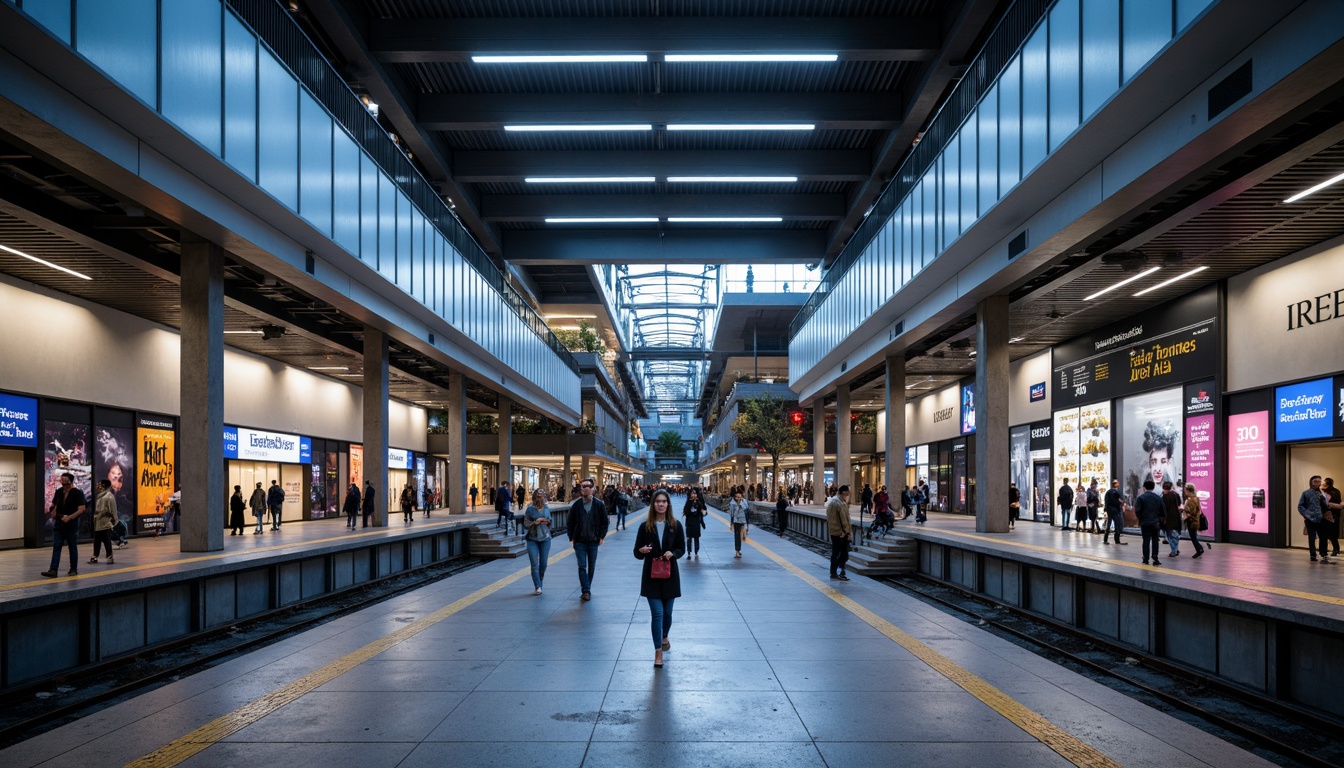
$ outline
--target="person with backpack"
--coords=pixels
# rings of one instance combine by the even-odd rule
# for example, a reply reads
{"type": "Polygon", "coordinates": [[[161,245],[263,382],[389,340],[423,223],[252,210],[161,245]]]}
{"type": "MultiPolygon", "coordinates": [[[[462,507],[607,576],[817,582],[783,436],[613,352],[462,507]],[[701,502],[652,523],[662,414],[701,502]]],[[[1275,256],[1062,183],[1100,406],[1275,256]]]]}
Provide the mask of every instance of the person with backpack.
{"type": "Polygon", "coordinates": [[[687,542],[687,556],[697,559],[700,548],[701,531],[707,527],[705,521],[707,507],[699,487],[692,487],[688,490],[687,499],[683,508],[683,520],[687,542]]]}
{"type": "Polygon", "coordinates": [[[1071,527],[1071,515],[1074,504],[1074,491],[1069,482],[1069,478],[1064,478],[1057,494],[1057,503],[1060,508],[1062,517],[1061,528],[1068,531],[1071,527]]]}
{"type": "Polygon", "coordinates": [[[256,528],[253,535],[258,535],[263,534],[263,523],[267,507],[267,494],[261,482],[257,482],[254,490],[249,499],[249,506],[256,520],[256,528]]]}
{"type": "Polygon", "coordinates": [[[1090,523],[1090,532],[1093,534],[1101,533],[1098,523],[1099,509],[1101,500],[1098,490],[1098,484],[1095,478],[1090,483],[1086,491],[1087,511],[1088,522],[1090,523]]]}
{"type": "Polygon", "coordinates": [[[1182,517],[1185,527],[1189,534],[1189,538],[1195,549],[1194,558],[1200,558],[1204,552],[1204,548],[1198,538],[1199,531],[1207,530],[1207,523],[1202,512],[1201,503],[1197,495],[1195,486],[1188,482],[1184,487],[1184,496],[1182,517]]]}
{"type": "Polygon", "coordinates": [[[1179,544],[1182,532],[1185,529],[1182,498],[1180,493],[1175,490],[1172,482],[1168,480],[1162,483],[1161,499],[1163,507],[1163,516],[1160,528],[1170,547],[1169,557],[1179,556],[1179,544]]]}
{"type": "Polygon", "coordinates": [[[400,505],[403,513],[403,520],[404,524],[409,524],[413,522],[415,497],[414,492],[409,484],[405,484],[399,498],[400,505]]]}

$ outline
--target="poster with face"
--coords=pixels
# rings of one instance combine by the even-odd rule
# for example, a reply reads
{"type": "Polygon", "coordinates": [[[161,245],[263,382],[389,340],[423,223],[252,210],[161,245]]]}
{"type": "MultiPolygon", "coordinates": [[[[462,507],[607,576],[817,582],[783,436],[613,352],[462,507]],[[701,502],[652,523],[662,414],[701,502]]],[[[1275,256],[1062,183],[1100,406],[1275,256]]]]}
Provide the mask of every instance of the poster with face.
{"type": "Polygon", "coordinates": [[[1182,459],[1184,455],[1182,440],[1184,413],[1182,406],[1182,388],[1174,388],[1124,399],[1121,411],[1124,453],[1121,467],[1122,490],[1131,501],[1142,491],[1142,484],[1147,480],[1153,480],[1159,493],[1164,480],[1175,484],[1183,479],[1182,459]]]}
{"type": "MultiPolygon", "coordinates": [[[[74,486],[83,492],[90,505],[93,503],[92,489],[93,467],[88,425],[46,420],[44,434],[44,492],[42,508],[44,512],[49,508],[55,493],[61,486],[61,475],[67,471],[74,476],[74,486]]],[[[79,518],[81,533],[91,531],[90,523],[91,515],[87,513],[79,518]]]]}
{"type": "Polygon", "coordinates": [[[169,504],[169,500],[175,488],[175,432],[168,429],[142,427],[137,428],[139,448],[137,515],[141,530],[160,527],[169,504]]]}
{"type": "Polygon", "coordinates": [[[96,479],[109,481],[116,504],[118,519],[127,525],[127,531],[133,531],[136,503],[135,462],[136,446],[134,428],[95,427],[94,468],[96,479]]]}

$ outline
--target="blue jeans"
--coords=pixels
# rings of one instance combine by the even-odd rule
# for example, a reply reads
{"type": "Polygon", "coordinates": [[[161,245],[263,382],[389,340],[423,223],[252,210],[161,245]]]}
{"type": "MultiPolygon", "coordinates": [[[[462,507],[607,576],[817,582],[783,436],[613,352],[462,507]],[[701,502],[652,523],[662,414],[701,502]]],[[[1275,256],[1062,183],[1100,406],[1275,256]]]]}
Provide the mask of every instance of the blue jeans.
{"type": "Polygon", "coordinates": [[[628,511],[628,506],[624,505],[617,505],[616,509],[617,519],[616,525],[622,528],[626,526],[626,519],[628,511]]]}
{"type": "Polygon", "coordinates": [[[49,571],[57,571],[59,568],[63,546],[68,546],[70,557],[70,570],[78,570],[78,555],[77,550],[78,528],[71,523],[70,530],[66,531],[58,524],[53,530],[53,551],[49,571]]]}
{"type": "Polygon", "coordinates": [[[1181,535],[1181,531],[1178,529],[1167,529],[1164,533],[1173,555],[1179,553],[1179,546],[1181,535]]]}
{"type": "Polygon", "coordinates": [[[1116,540],[1119,543],[1123,528],[1123,518],[1121,513],[1107,514],[1106,524],[1104,530],[1104,538],[1108,538],[1110,530],[1113,526],[1116,540]]]}
{"type": "Polygon", "coordinates": [[[528,539],[526,543],[531,567],[531,576],[535,588],[540,589],[545,575],[552,540],[536,541],[528,539]]]}
{"type": "MultiPolygon", "coordinates": [[[[1321,558],[1326,558],[1328,554],[1328,543],[1323,533],[1322,529],[1324,525],[1323,521],[1315,521],[1305,520],[1308,539],[1308,551],[1313,561],[1317,559],[1317,543],[1319,539],[1319,552],[1321,558]]],[[[56,555],[57,560],[59,557],[59,549],[56,555]]],[[[53,564],[53,570],[57,567],[53,564]]],[[[73,552],[73,542],[72,545],[72,554],[73,552]]]]}
{"type": "Polygon", "coordinates": [[[663,637],[668,637],[672,623],[673,606],[675,598],[659,599],[661,598],[647,597],[651,615],[651,629],[655,649],[661,649],[663,637]]]}
{"type": "Polygon", "coordinates": [[[600,542],[574,542],[574,547],[580,584],[582,593],[590,593],[592,580],[595,568],[600,542]]]}

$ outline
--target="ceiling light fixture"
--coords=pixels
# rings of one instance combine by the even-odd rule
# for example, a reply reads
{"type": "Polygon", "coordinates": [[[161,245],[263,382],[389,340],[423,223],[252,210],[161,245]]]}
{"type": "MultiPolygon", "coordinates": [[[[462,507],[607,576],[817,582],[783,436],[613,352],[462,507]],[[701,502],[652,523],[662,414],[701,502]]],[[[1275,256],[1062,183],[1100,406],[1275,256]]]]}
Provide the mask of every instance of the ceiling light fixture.
{"type": "Polygon", "coordinates": [[[830,53],[761,53],[739,54],[703,53],[701,54],[666,54],[664,58],[665,62],[724,62],[728,63],[745,62],[834,62],[838,60],[838,54],[830,53]]]}
{"type": "Polygon", "coordinates": [[[257,329],[255,330],[227,330],[223,331],[223,334],[228,335],[263,335],[264,331],[257,329]]]}
{"type": "Polygon", "coordinates": [[[670,183],[791,183],[799,181],[797,176],[669,176],[666,180],[670,183]]]}
{"type": "Polygon", "coordinates": [[[308,370],[319,371],[348,371],[350,367],[342,365],[340,366],[308,366],[308,370]]]}
{"type": "Polygon", "coordinates": [[[0,245],[0,250],[13,254],[67,274],[86,280],[92,280],[92,278],[81,273],[32,255],[23,252],[4,245],[0,245]]]}
{"type": "Polygon", "coordinates": [[[1338,183],[1344,180],[1344,174],[1340,174],[1323,182],[1311,187],[1288,198],[1283,201],[1285,203],[1292,203],[1304,198],[1316,192],[1338,183]]]}
{"type": "Polygon", "coordinates": [[[1009,344],[1020,342],[1024,340],[1024,337],[1013,337],[1009,339],[1009,344]]]}
{"type": "Polygon", "coordinates": [[[652,176],[630,176],[628,177],[527,177],[523,180],[527,183],[539,184],[544,183],[651,183],[657,180],[652,176]]]}
{"type": "Polygon", "coordinates": [[[762,217],[670,217],[667,219],[669,223],[777,223],[783,221],[782,217],[760,216],[762,217]]]}
{"type": "Polygon", "coordinates": [[[1084,301],[1090,301],[1114,290],[1122,287],[1160,270],[1162,266],[1157,266],[1146,270],[1126,279],[1112,285],[1085,298],[1084,301]]]}
{"type": "Polygon", "coordinates": [[[815,129],[815,124],[785,123],[762,123],[758,124],[728,123],[719,124],[711,123],[701,123],[675,124],[666,125],[668,131],[810,131],[815,129]]]}
{"type": "Polygon", "coordinates": [[[652,124],[587,124],[579,125],[573,124],[563,125],[504,125],[505,132],[607,132],[630,131],[652,131],[652,124]]]}
{"type": "Polygon", "coordinates": [[[596,319],[596,315],[592,314],[548,314],[545,316],[547,320],[572,319],[596,319]]]}
{"type": "Polygon", "coordinates": [[[1134,294],[1134,297],[1140,297],[1150,292],[1158,290],[1185,278],[1207,269],[1207,266],[1200,266],[1178,276],[1134,294]]]}
{"type": "Polygon", "coordinates": [[[647,54],[558,54],[554,55],[546,54],[519,54],[517,55],[475,55],[471,57],[474,63],[493,64],[530,63],[638,63],[647,62],[648,58],[647,54]]]}
{"type": "Polygon", "coordinates": [[[557,223],[561,224],[578,223],[656,223],[660,220],[656,217],[549,217],[544,219],[546,223],[557,223]]]}

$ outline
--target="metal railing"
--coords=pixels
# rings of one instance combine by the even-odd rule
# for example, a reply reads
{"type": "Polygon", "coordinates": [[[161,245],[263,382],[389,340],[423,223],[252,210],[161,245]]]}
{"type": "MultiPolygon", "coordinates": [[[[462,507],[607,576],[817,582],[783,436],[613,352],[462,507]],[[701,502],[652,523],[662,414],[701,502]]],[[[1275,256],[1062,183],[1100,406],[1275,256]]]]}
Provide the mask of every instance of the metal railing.
{"type": "Polygon", "coordinates": [[[837,285],[945,148],[963,122],[973,111],[983,96],[995,83],[1000,73],[1025,42],[1029,35],[1053,4],[1055,0],[1017,0],[1001,20],[958,84],[930,122],[916,147],[912,150],[867,216],[820,280],[818,286],[790,323],[789,338],[793,339],[821,306],[831,289],[837,285]]]}
{"type": "Polygon", "coordinates": [[[226,4],[252,29],[369,156],[407,196],[454,248],[501,296],[505,303],[573,372],[578,373],[578,365],[569,351],[555,336],[538,313],[509,285],[508,281],[442,199],[429,181],[420,173],[293,19],[277,0],[225,0],[226,4]]]}

